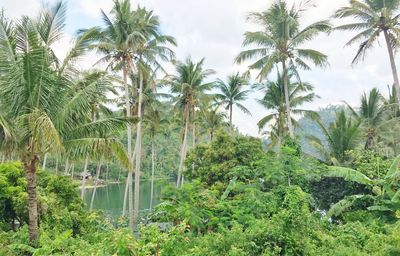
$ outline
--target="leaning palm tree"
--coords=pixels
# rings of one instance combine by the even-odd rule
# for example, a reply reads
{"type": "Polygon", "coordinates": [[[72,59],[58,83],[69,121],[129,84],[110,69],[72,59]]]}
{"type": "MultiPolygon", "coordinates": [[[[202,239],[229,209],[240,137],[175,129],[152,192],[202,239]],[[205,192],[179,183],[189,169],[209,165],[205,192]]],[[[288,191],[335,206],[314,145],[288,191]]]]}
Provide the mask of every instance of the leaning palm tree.
{"type": "Polygon", "coordinates": [[[329,163],[337,165],[345,161],[346,151],[354,149],[357,146],[359,137],[360,129],[361,124],[359,120],[355,120],[348,116],[344,110],[342,110],[336,114],[336,120],[331,124],[328,127],[319,120],[317,118],[316,122],[327,140],[326,144],[319,138],[313,135],[309,135],[307,136],[313,146],[322,154],[323,160],[329,163]]]}
{"type": "MultiPolygon", "coordinates": [[[[276,81],[268,81],[265,86],[267,87],[261,89],[265,92],[265,96],[258,102],[268,110],[272,110],[273,112],[264,117],[257,123],[260,130],[263,130],[269,123],[273,122],[273,127],[270,134],[271,141],[270,146],[272,148],[277,147],[279,149],[284,139],[288,135],[289,127],[287,121],[287,110],[284,90],[285,86],[282,77],[278,71],[276,81]]],[[[301,109],[300,106],[306,103],[311,102],[317,97],[313,91],[313,86],[310,84],[305,82],[301,83],[295,82],[292,80],[293,75],[289,73],[287,79],[288,79],[289,101],[290,102],[291,114],[303,115],[308,114],[312,115],[314,113],[309,110],[301,109]]],[[[297,123],[293,116],[289,116],[296,128],[297,123]]]]}
{"type": "Polygon", "coordinates": [[[344,30],[348,30],[352,31],[357,30],[361,30],[361,32],[354,36],[346,45],[351,45],[358,42],[361,42],[358,50],[353,60],[353,64],[364,58],[366,53],[374,44],[378,42],[379,37],[383,34],[388,52],[398,101],[400,101],[400,85],[395,60],[395,51],[397,47],[400,30],[399,24],[400,20],[399,12],[400,4],[400,0],[351,0],[349,6],[343,7],[336,11],[335,16],[337,18],[354,18],[358,21],[355,22],[339,26],[335,29],[344,30]]]}
{"type": "Polygon", "coordinates": [[[212,88],[213,83],[206,83],[204,80],[215,72],[209,69],[204,69],[204,58],[195,64],[189,57],[185,63],[177,62],[176,69],[177,74],[172,77],[171,81],[172,89],[172,93],[176,94],[175,104],[181,111],[183,118],[183,127],[184,125],[183,137],[180,155],[180,160],[178,172],[177,183],[178,188],[182,183],[183,169],[187,151],[187,141],[190,122],[190,118],[192,115],[192,121],[195,110],[202,98],[206,97],[206,92],[212,88]]]}
{"type": "MultiPolygon", "coordinates": [[[[78,41],[64,61],[57,59],[52,49],[53,44],[61,38],[65,17],[65,6],[64,2],[59,2],[51,9],[44,9],[36,20],[24,16],[14,23],[8,21],[4,18],[0,19],[0,56],[2,60],[0,66],[0,87],[1,109],[4,116],[15,132],[12,136],[8,136],[13,139],[8,145],[10,150],[14,151],[22,162],[26,174],[28,198],[28,214],[29,218],[28,227],[30,243],[35,244],[39,236],[38,223],[38,206],[36,188],[36,174],[39,157],[47,153],[64,154],[75,159],[89,155],[96,159],[99,155],[119,154],[123,152],[113,135],[113,131],[127,124],[121,119],[107,119],[91,122],[90,113],[91,108],[88,96],[93,87],[77,90],[71,78],[77,75],[76,70],[73,66],[73,61],[82,47],[82,41],[78,41]]],[[[3,130],[6,125],[2,124],[3,130]]]]}
{"type": "Polygon", "coordinates": [[[296,7],[289,8],[285,0],[278,0],[266,11],[258,13],[252,13],[248,16],[248,20],[262,26],[263,30],[252,32],[245,32],[244,37],[243,46],[256,46],[256,48],[243,51],[236,57],[236,62],[241,63],[247,60],[257,59],[249,67],[250,70],[259,70],[257,78],[261,81],[269,75],[273,69],[275,65],[281,65],[282,69],[282,79],[284,83],[287,118],[287,122],[290,136],[294,138],[294,131],[291,118],[290,110],[288,83],[288,70],[292,70],[299,80],[298,69],[310,70],[311,68],[307,62],[308,61],[319,67],[323,67],[328,64],[326,55],[314,49],[302,48],[302,45],[312,40],[322,32],[328,32],[331,27],[328,21],[319,21],[301,29],[300,24],[301,15],[305,8],[296,9],[296,7]]]}
{"type": "Polygon", "coordinates": [[[218,100],[219,104],[224,105],[229,112],[230,129],[233,130],[232,118],[233,112],[233,107],[235,106],[245,113],[250,115],[250,112],[245,106],[239,103],[247,99],[248,95],[252,90],[244,90],[244,86],[248,85],[249,83],[248,79],[244,76],[239,75],[238,73],[228,76],[226,84],[223,80],[218,79],[216,85],[217,89],[219,89],[219,93],[215,95],[218,100]]]}

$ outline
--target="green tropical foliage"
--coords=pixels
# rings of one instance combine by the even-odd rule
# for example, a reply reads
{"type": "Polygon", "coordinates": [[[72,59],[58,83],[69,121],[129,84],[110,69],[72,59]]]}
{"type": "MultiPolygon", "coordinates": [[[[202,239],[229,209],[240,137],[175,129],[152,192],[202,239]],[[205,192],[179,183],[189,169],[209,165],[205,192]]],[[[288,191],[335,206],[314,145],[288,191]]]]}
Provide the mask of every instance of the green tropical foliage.
{"type": "Polygon", "coordinates": [[[215,78],[216,72],[206,68],[204,57],[197,62],[189,58],[182,62],[176,59],[172,47],[178,46],[154,11],[142,6],[134,7],[129,0],[114,0],[110,14],[101,10],[102,24],[88,29],[81,29],[63,59],[56,54],[65,27],[66,3],[61,1],[43,8],[37,16],[8,19],[4,10],[0,14],[0,255],[240,255],[400,255],[400,136],[397,71],[394,59],[398,46],[398,23],[399,1],[354,0],[336,12],[336,18],[345,18],[350,24],[338,26],[337,30],[363,30],[348,43],[362,42],[354,61],[362,59],[381,34],[385,36],[395,82],[387,96],[376,88],[364,93],[358,106],[331,106],[313,112],[302,107],[317,98],[312,85],[300,79],[300,69],[310,70],[312,65],[326,67],[327,55],[306,46],[320,34],[332,30],[329,21],[320,21],[302,28],[304,13],[312,4],[310,0],[291,6],[284,0],[274,1],[266,11],[250,13],[248,20],[260,26],[258,31],[245,33],[243,45],[247,48],[238,55],[236,63],[252,62],[244,74],[234,73],[223,80],[215,78]],[[248,113],[247,102],[253,95],[266,110],[258,124],[263,140],[241,134],[242,130],[233,129],[232,119],[237,110],[248,113]],[[99,59],[93,68],[80,70],[80,60],[90,51],[95,52],[99,59]],[[116,215],[93,204],[98,195],[102,204],[116,211],[116,215]],[[108,192],[112,183],[116,183],[118,198],[108,192]],[[267,79],[275,67],[277,74],[273,80],[267,79]],[[141,200],[145,192],[149,194],[149,202],[141,200]],[[106,200],[100,196],[98,190],[105,192],[106,200]],[[258,83],[251,79],[255,70],[258,83]]]}

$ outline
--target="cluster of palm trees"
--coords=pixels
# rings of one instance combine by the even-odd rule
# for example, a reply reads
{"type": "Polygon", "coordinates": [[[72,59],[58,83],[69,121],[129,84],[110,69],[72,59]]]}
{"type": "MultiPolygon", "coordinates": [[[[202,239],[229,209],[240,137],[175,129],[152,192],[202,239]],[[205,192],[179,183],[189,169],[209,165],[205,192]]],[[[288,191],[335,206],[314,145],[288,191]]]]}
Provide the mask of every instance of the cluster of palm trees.
{"type": "MultiPolygon", "coordinates": [[[[188,151],[200,141],[210,141],[217,129],[225,128],[234,134],[233,116],[235,107],[250,115],[243,103],[255,89],[264,94],[259,103],[272,113],[259,120],[260,131],[271,125],[265,134],[269,134],[272,148],[278,148],[287,137],[295,138],[296,117],[307,113],[319,120],[313,112],[300,108],[304,103],[313,101],[317,97],[313,92],[313,86],[301,79],[300,70],[310,70],[312,64],[318,67],[328,66],[327,55],[304,46],[320,34],[330,32],[333,28],[327,19],[303,27],[300,21],[307,6],[291,7],[283,0],[277,0],[266,11],[249,14],[248,20],[262,27],[259,31],[245,32],[243,46],[247,48],[236,57],[235,63],[251,62],[246,73],[233,73],[226,80],[214,79],[215,71],[204,67],[204,59],[197,62],[189,58],[182,62],[176,60],[172,48],[177,45],[174,37],[161,33],[159,17],[144,7],[132,8],[129,0],[115,0],[110,14],[102,11],[103,25],[96,27],[80,30],[72,47],[64,59],[58,58],[53,49],[54,45],[62,36],[65,24],[66,4],[60,1],[52,9],[44,8],[36,18],[23,17],[11,22],[2,12],[0,20],[0,142],[2,157],[17,157],[22,163],[27,175],[28,187],[29,233],[32,243],[38,239],[38,211],[36,189],[36,172],[38,163],[42,160],[44,169],[48,154],[66,161],[66,174],[72,161],[84,161],[81,197],[83,197],[86,177],[89,162],[97,163],[96,178],[106,160],[117,162],[127,170],[127,178],[123,210],[123,214],[129,213],[129,225],[134,231],[139,220],[139,197],[143,155],[144,135],[148,136],[150,143],[152,190],[157,162],[157,136],[167,136],[174,129],[180,129],[176,183],[179,188],[184,182],[185,159],[188,151]],[[95,52],[99,58],[97,64],[105,64],[107,69],[79,70],[77,64],[80,58],[90,51],[95,52]],[[163,66],[169,62],[175,66],[174,74],[167,74],[163,66]],[[251,74],[255,70],[258,82],[251,85],[251,74]],[[268,79],[276,68],[276,82],[268,79]]],[[[390,98],[385,100],[376,89],[363,97],[361,110],[351,110],[353,117],[344,112],[340,113],[334,125],[328,128],[321,126],[329,141],[336,139],[347,142],[349,149],[361,126],[366,138],[365,148],[374,148],[384,141],[386,146],[395,143],[382,131],[388,128],[383,122],[394,122],[400,113],[397,105],[400,94],[394,55],[397,46],[399,1],[390,0],[359,1],[351,0],[349,6],[336,11],[337,18],[356,17],[360,22],[340,26],[336,29],[364,30],[351,40],[349,44],[362,40],[355,61],[360,60],[381,34],[385,35],[395,83],[390,98]],[[348,132],[340,134],[336,130],[348,132]]],[[[338,146],[342,152],[338,152],[334,145],[330,145],[330,154],[340,161],[344,146],[338,146]]]]}
{"type": "Polygon", "coordinates": [[[359,108],[355,109],[351,106],[347,104],[347,108],[341,110],[337,112],[334,122],[328,125],[317,119],[316,121],[326,140],[325,142],[315,135],[309,135],[308,138],[313,146],[320,152],[323,160],[329,163],[337,165],[344,163],[347,159],[347,152],[358,147],[363,149],[375,151],[387,156],[396,156],[400,154],[399,147],[398,133],[400,132],[399,111],[398,103],[394,86],[389,90],[389,95],[386,99],[377,88],[373,88],[369,93],[365,93],[361,96],[359,108]]]}

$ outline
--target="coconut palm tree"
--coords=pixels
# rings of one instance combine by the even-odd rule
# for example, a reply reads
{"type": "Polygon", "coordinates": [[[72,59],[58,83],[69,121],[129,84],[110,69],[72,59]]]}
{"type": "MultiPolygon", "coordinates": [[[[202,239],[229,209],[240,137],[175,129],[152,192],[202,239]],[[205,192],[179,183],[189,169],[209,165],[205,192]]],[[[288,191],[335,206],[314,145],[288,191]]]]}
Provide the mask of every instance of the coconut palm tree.
{"type": "Polygon", "coordinates": [[[185,63],[178,62],[176,65],[176,70],[177,74],[171,77],[172,93],[176,94],[175,104],[181,111],[183,118],[183,124],[184,128],[183,133],[183,137],[180,154],[180,160],[178,172],[177,185],[178,187],[182,185],[182,179],[184,163],[187,151],[187,141],[189,126],[191,121],[190,116],[193,119],[194,112],[202,98],[206,97],[206,92],[212,88],[213,83],[205,83],[206,78],[215,73],[214,71],[209,69],[204,69],[204,58],[195,64],[189,57],[185,63]]]}
{"type": "MultiPolygon", "coordinates": [[[[284,138],[288,135],[289,127],[287,123],[287,110],[285,96],[285,85],[282,77],[278,71],[276,81],[268,81],[265,86],[266,88],[261,88],[265,92],[265,96],[262,99],[257,101],[268,110],[272,110],[273,112],[264,117],[257,123],[260,130],[265,129],[268,123],[274,122],[270,135],[271,142],[270,147],[273,148],[277,145],[278,149],[282,143],[284,138]]],[[[299,83],[293,81],[293,75],[289,72],[287,79],[288,79],[289,101],[290,102],[291,114],[303,115],[306,114],[316,114],[311,111],[299,108],[302,105],[306,103],[311,102],[317,97],[313,91],[313,86],[307,82],[299,83]]],[[[292,115],[290,118],[295,127],[297,126],[297,122],[292,115]]]]}
{"type": "MultiPolygon", "coordinates": [[[[64,154],[75,159],[89,155],[95,159],[100,155],[110,156],[112,152],[121,156],[123,152],[113,135],[113,131],[117,130],[126,125],[125,121],[121,119],[102,119],[95,122],[91,122],[90,115],[91,106],[88,97],[95,88],[91,86],[78,91],[71,79],[76,73],[73,62],[81,51],[83,41],[79,41],[69,53],[63,62],[57,58],[52,49],[53,44],[61,38],[64,25],[66,5],[62,2],[58,2],[52,9],[42,9],[37,19],[23,17],[15,22],[9,22],[3,17],[0,21],[0,56],[2,60],[0,66],[0,93],[2,113],[15,132],[9,145],[9,150],[13,150],[18,156],[26,173],[28,198],[28,213],[29,218],[28,227],[30,243],[35,244],[38,238],[38,206],[36,190],[36,173],[39,157],[47,153],[64,154]]],[[[2,121],[3,133],[6,125],[2,121]]]]}
{"type": "Polygon", "coordinates": [[[336,114],[336,120],[328,127],[319,120],[316,120],[317,123],[327,140],[327,145],[324,144],[321,139],[313,135],[308,135],[307,138],[309,139],[312,146],[322,153],[324,161],[337,165],[344,162],[345,156],[346,151],[354,149],[358,143],[361,122],[359,120],[355,120],[348,116],[344,110],[342,110],[336,114]]]}
{"type": "Polygon", "coordinates": [[[143,36],[142,40],[138,40],[136,44],[136,60],[137,72],[136,76],[138,80],[138,91],[137,112],[138,120],[136,132],[136,142],[135,149],[136,153],[135,160],[135,181],[134,218],[134,224],[137,224],[138,219],[139,207],[140,178],[141,168],[142,146],[142,131],[143,105],[144,91],[147,89],[154,89],[154,84],[151,73],[156,74],[156,71],[152,72],[152,67],[156,70],[161,69],[163,71],[161,61],[171,61],[174,57],[174,52],[167,46],[170,45],[176,46],[176,42],[174,38],[170,36],[162,34],[160,30],[159,16],[154,15],[153,11],[149,11],[145,8],[138,7],[133,13],[134,17],[134,24],[143,36]]]}
{"type": "Polygon", "coordinates": [[[355,19],[358,21],[335,27],[339,30],[351,30],[349,31],[362,30],[345,45],[351,45],[355,43],[361,42],[358,50],[353,60],[353,64],[364,58],[367,51],[378,41],[379,37],[383,34],[388,52],[398,101],[400,101],[400,88],[399,81],[395,59],[395,49],[397,48],[400,31],[399,23],[400,19],[399,13],[400,1],[398,0],[350,0],[349,6],[343,7],[336,11],[335,16],[337,18],[346,19],[350,17],[355,19]]]}
{"type": "Polygon", "coordinates": [[[215,95],[220,105],[221,104],[226,106],[225,107],[229,112],[230,129],[233,130],[232,118],[233,112],[233,107],[235,106],[239,108],[243,112],[250,115],[250,112],[245,106],[239,103],[247,99],[248,95],[252,90],[244,90],[243,87],[249,84],[248,79],[244,76],[239,75],[238,73],[228,76],[226,83],[220,79],[217,80],[216,87],[220,91],[215,95]]]}
{"type": "MultiPolygon", "coordinates": [[[[83,77],[77,81],[77,86],[78,90],[82,90],[89,86],[94,86],[93,94],[88,96],[89,101],[91,106],[91,120],[94,122],[99,119],[101,114],[108,116],[112,116],[112,111],[105,105],[113,102],[109,97],[111,95],[117,96],[117,92],[114,87],[112,83],[114,79],[105,72],[103,71],[93,70],[91,71],[83,72],[81,76],[83,77]]],[[[84,167],[81,184],[81,198],[84,198],[86,178],[87,174],[87,169],[89,160],[87,156],[84,163],[84,167]]],[[[93,194],[95,194],[97,187],[95,187],[93,194]]]]}
{"type": "Polygon", "coordinates": [[[160,31],[160,24],[158,16],[154,15],[152,11],[139,7],[135,10],[131,10],[130,0],[115,0],[111,18],[102,12],[105,27],[100,29],[96,28],[88,30],[84,33],[92,33],[93,30],[97,32],[92,37],[93,42],[91,47],[96,49],[105,56],[100,61],[107,61],[109,67],[115,70],[122,70],[124,81],[126,114],[129,118],[132,114],[132,97],[135,105],[134,109],[138,117],[136,134],[135,157],[132,153],[132,130],[129,124],[127,128],[128,138],[128,153],[135,161],[135,206],[132,205],[132,171],[129,172],[127,182],[129,190],[129,214],[130,226],[134,229],[134,224],[138,218],[138,207],[140,182],[141,150],[141,139],[142,133],[141,128],[143,94],[144,89],[143,84],[143,75],[148,67],[154,65],[161,66],[159,60],[166,60],[173,57],[173,52],[165,45],[169,44],[176,45],[174,38],[164,35],[160,31]],[[132,86],[128,87],[128,76],[132,81],[132,86]]]}
{"type": "Polygon", "coordinates": [[[386,120],[384,101],[383,97],[377,88],[373,88],[368,95],[364,92],[361,98],[361,105],[358,111],[354,110],[349,104],[347,104],[349,108],[352,112],[355,118],[357,118],[361,124],[360,128],[363,130],[364,135],[366,139],[365,145],[365,149],[371,150],[375,148],[378,142],[379,129],[383,127],[381,126],[387,124],[391,120],[386,120]]]}
{"type": "MultiPolygon", "coordinates": [[[[96,27],[81,31],[82,37],[89,37],[88,34],[90,34],[91,42],[89,47],[96,50],[102,57],[99,62],[107,62],[107,68],[116,71],[122,71],[123,75],[123,82],[125,94],[125,113],[128,118],[132,117],[131,108],[131,98],[137,94],[136,87],[128,85],[128,78],[136,72],[136,67],[134,62],[135,58],[136,41],[144,37],[134,25],[131,5],[129,0],[114,0],[114,5],[110,16],[103,11],[101,11],[104,24],[102,28],[96,27]]],[[[129,190],[129,215],[130,225],[132,228],[134,222],[133,203],[132,174],[133,170],[128,170],[127,187],[129,190]]],[[[127,151],[132,163],[132,125],[127,123],[127,151]]]]}
{"type": "Polygon", "coordinates": [[[204,128],[208,134],[211,142],[214,136],[214,135],[217,130],[227,126],[228,125],[225,120],[226,120],[226,115],[220,111],[219,110],[219,106],[217,105],[218,106],[213,106],[203,107],[201,110],[201,119],[203,123],[204,128]]]}
{"type": "Polygon", "coordinates": [[[299,79],[298,68],[306,70],[312,69],[307,62],[313,63],[316,66],[323,67],[328,64],[326,55],[314,49],[302,48],[302,46],[313,39],[321,33],[329,31],[331,27],[328,21],[320,21],[312,24],[301,29],[300,24],[301,15],[305,8],[288,7],[286,1],[282,0],[276,0],[269,9],[263,12],[256,13],[252,13],[248,16],[248,20],[258,25],[262,26],[263,30],[252,32],[245,32],[244,37],[243,46],[256,46],[256,48],[243,51],[236,57],[235,62],[240,63],[249,60],[256,59],[256,61],[249,66],[249,70],[259,70],[257,78],[261,81],[268,76],[276,65],[281,65],[282,71],[281,77],[284,82],[286,107],[288,115],[286,117],[290,136],[294,138],[294,131],[291,118],[290,110],[288,83],[288,70],[291,70],[299,79]]]}

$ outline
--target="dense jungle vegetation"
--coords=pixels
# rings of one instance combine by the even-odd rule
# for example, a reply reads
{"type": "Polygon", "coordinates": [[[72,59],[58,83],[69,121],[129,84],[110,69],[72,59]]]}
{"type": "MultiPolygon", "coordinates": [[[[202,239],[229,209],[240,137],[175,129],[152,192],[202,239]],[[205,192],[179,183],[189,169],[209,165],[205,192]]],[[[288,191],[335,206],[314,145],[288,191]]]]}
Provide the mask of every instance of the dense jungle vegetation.
{"type": "Polygon", "coordinates": [[[341,25],[334,27],[329,19],[305,25],[302,21],[311,5],[292,6],[283,0],[276,0],[265,10],[256,10],[248,15],[248,21],[258,25],[261,30],[244,32],[243,48],[234,61],[248,66],[247,71],[219,79],[215,71],[206,67],[203,60],[176,60],[173,48],[179,46],[174,37],[163,33],[158,15],[145,7],[133,7],[129,0],[114,0],[111,12],[101,11],[103,24],[79,30],[66,56],[60,59],[53,49],[62,37],[67,10],[66,2],[60,1],[50,7],[45,7],[34,17],[9,18],[4,10],[0,15],[0,255],[230,255],[400,255],[400,88],[395,59],[400,43],[400,0],[353,0],[338,10],[332,10],[333,16],[341,25]],[[348,44],[360,44],[353,63],[363,61],[365,53],[383,37],[388,53],[388,69],[393,76],[393,84],[386,93],[374,88],[361,94],[358,107],[347,105],[331,106],[315,111],[304,109],[303,105],[315,99],[314,85],[302,80],[302,70],[328,66],[328,55],[317,50],[304,47],[309,42],[335,30],[348,30],[355,34],[348,44]],[[83,198],[88,189],[92,189],[116,182],[122,183],[125,188],[121,217],[112,219],[105,213],[85,204],[83,198]],[[262,139],[242,135],[231,121],[237,110],[250,114],[244,103],[255,92],[263,96],[257,100],[267,114],[257,123],[262,139]],[[139,211],[141,178],[151,180],[151,201],[156,179],[165,179],[158,204],[145,211],[139,211]],[[99,60],[91,70],[80,70],[78,63],[90,53],[95,53],[99,60]],[[167,74],[165,64],[173,64],[175,71],[167,74]]]}

